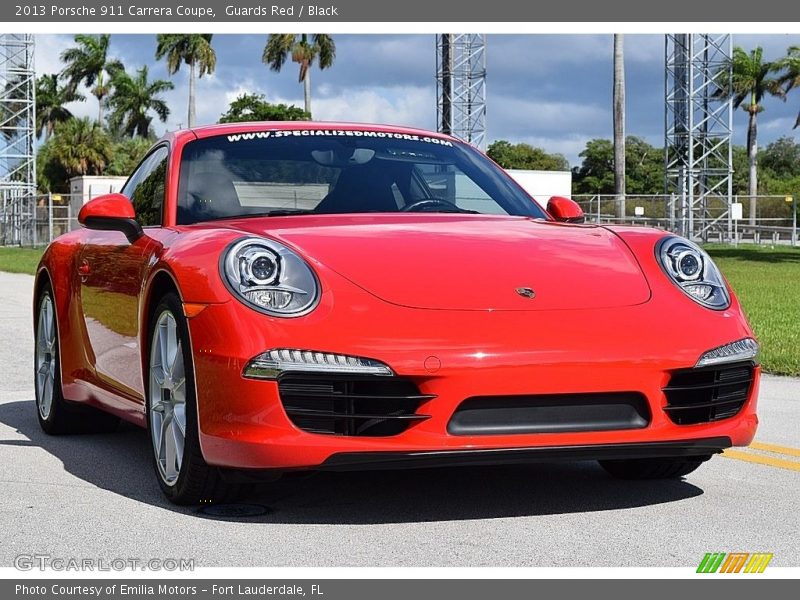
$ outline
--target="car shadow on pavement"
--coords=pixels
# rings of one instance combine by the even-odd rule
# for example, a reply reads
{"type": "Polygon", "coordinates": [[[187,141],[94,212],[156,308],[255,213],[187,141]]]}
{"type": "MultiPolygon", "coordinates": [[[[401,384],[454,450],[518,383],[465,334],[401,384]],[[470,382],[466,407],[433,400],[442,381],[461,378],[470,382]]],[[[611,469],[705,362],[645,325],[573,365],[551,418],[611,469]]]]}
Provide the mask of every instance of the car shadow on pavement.
{"type": "Polygon", "coordinates": [[[42,448],[60,461],[66,472],[92,485],[136,501],[201,518],[229,521],[292,524],[367,524],[446,521],[593,512],[655,505],[683,500],[701,495],[702,489],[685,480],[631,482],[612,479],[594,462],[561,462],[495,467],[468,467],[365,472],[319,473],[301,477],[287,477],[275,483],[260,485],[238,501],[267,507],[265,514],[251,517],[210,515],[195,507],[180,507],[170,504],[161,493],[151,466],[149,443],[146,432],[133,426],[122,425],[116,433],[54,437],[44,434],[39,427],[32,401],[0,403],[0,422],[16,430],[30,440],[0,440],[0,448],[7,445],[42,448]]]}

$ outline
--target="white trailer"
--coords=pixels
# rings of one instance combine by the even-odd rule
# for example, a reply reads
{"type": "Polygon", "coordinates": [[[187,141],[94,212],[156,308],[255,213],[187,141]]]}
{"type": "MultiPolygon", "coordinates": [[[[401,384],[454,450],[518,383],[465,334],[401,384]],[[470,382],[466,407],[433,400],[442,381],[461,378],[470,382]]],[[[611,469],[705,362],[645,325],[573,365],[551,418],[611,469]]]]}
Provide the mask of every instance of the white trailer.
{"type": "Polygon", "coordinates": [[[553,196],[572,197],[572,171],[548,171],[507,169],[508,174],[530,195],[543,207],[546,207],[548,200],[553,196]]]}

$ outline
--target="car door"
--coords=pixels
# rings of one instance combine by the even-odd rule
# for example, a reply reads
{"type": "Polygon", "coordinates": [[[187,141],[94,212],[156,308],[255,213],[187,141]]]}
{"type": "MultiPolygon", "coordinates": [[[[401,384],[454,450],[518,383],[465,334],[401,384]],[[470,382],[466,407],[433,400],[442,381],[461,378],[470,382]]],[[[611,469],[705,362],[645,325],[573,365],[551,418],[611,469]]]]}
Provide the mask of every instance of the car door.
{"type": "Polygon", "coordinates": [[[161,227],[162,223],[169,150],[164,144],[153,150],[140,164],[123,188],[122,193],[132,201],[137,219],[146,234],[131,244],[122,233],[114,231],[91,231],[78,262],[81,307],[90,348],[88,354],[94,368],[97,383],[136,402],[144,400],[139,341],[139,299],[147,267],[160,244],[147,235],[148,229],[161,227]]]}

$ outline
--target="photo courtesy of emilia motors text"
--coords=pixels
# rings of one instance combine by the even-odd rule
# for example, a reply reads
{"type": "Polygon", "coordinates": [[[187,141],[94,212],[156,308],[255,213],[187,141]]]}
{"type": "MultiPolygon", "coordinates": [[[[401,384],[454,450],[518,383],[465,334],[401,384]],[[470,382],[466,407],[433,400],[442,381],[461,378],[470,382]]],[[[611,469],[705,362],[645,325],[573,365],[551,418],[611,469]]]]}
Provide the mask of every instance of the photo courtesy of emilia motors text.
{"type": "Polygon", "coordinates": [[[0,6],[0,595],[17,600],[370,600],[614,595],[625,598],[793,596],[800,564],[800,9],[780,0],[646,3],[629,0],[562,3],[334,0],[306,3],[247,0],[13,0],[0,6]]]}

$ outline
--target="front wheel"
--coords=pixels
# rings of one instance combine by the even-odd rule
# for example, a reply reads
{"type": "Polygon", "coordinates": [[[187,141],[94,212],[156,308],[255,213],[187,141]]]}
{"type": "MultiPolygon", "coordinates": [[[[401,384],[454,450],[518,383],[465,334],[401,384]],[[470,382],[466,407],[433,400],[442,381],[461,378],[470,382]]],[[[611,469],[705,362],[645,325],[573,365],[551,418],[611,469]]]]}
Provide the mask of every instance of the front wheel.
{"type": "Polygon", "coordinates": [[[172,503],[185,505],[220,501],[231,496],[237,490],[223,481],[218,469],[206,463],[201,452],[192,356],[190,350],[188,327],[178,295],[171,293],[163,297],[154,311],[149,336],[149,364],[147,401],[148,423],[152,441],[154,464],[160,487],[172,503]]]}
{"type": "Polygon", "coordinates": [[[611,475],[617,478],[631,480],[664,479],[673,479],[682,477],[694,471],[704,462],[711,458],[711,455],[694,457],[637,459],[619,460],[602,460],[598,463],[611,475]]]}

